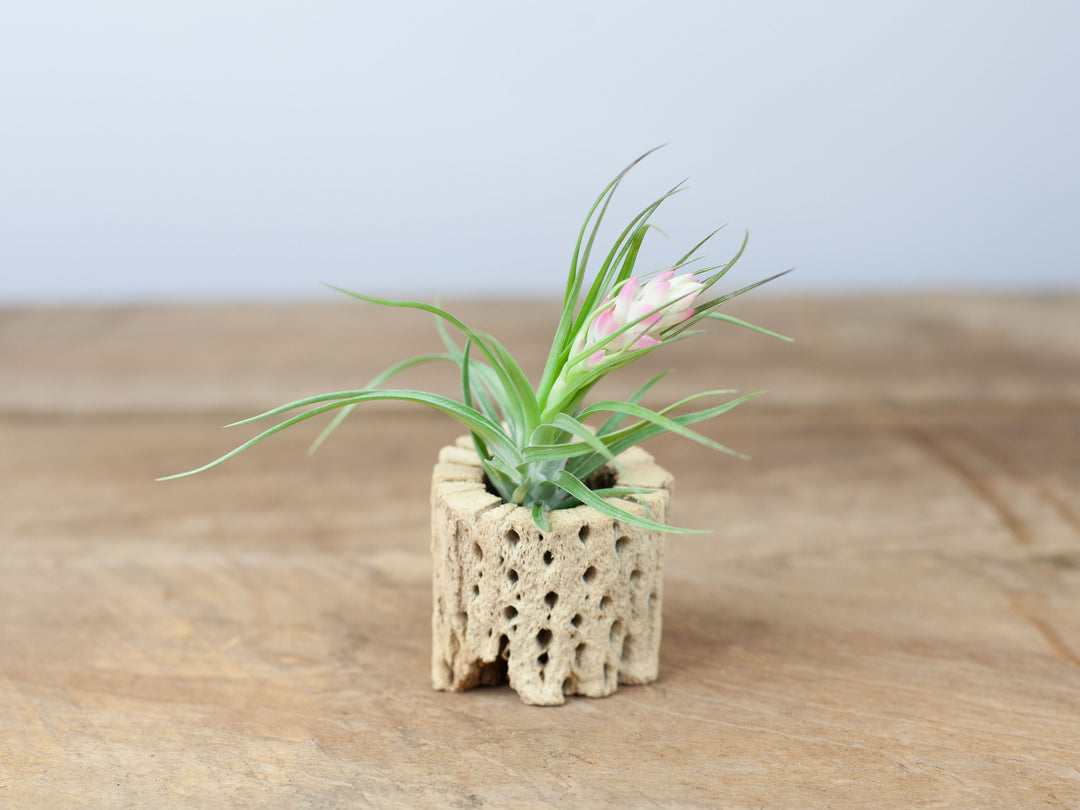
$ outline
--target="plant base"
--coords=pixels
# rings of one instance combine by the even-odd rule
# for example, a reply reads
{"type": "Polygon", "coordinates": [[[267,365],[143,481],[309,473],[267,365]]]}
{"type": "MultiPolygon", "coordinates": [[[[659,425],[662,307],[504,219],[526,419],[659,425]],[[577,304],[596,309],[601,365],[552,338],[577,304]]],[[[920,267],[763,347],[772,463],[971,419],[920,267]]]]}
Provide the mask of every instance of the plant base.
{"type": "MultiPolygon", "coordinates": [[[[483,470],[467,436],[453,446],[444,448],[434,469],[432,490],[433,614],[432,678],[435,689],[456,691],[508,681],[524,702],[537,705],[562,704],[566,695],[607,696],[624,684],[649,683],[657,678],[661,630],[662,576],[666,535],[619,522],[586,505],[550,513],[551,531],[543,533],[534,525],[530,510],[505,503],[486,489],[483,470]]],[[[628,507],[640,514],[645,503],[653,520],[665,523],[673,479],[644,451],[633,447],[619,458],[636,485],[657,488],[656,493],[634,496],[628,507]]]]}

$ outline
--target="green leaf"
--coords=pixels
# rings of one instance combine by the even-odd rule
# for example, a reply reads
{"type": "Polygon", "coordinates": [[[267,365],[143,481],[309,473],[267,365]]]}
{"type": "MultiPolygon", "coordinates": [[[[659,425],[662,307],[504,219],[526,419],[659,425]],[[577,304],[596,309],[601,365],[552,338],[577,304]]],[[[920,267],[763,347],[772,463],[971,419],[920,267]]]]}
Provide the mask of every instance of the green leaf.
{"type": "MultiPolygon", "coordinates": [[[[470,431],[475,450],[487,475],[498,492],[505,497],[505,491],[510,488],[504,476],[490,466],[488,461],[490,454],[486,443],[481,436],[474,431],[470,431]]],[[[463,402],[467,407],[475,409],[472,397],[469,370],[469,354],[472,343],[471,337],[467,340],[459,361],[462,380],[463,402]]]]}
{"type": "MultiPolygon", "coordinates": [[[[389,379],[401,372],[419,364],[439,360],[454,361],[450,355],[442,354],[426,354],[416,356],[400,362],[383,371],[369,382],[366,388],[371,389],[376,388],[389,379]]],[[[312,443],[308,451],[309,455],[315,453],[319,448],[353,410],[355,406],[345,406],[335,417],[312,443]]]]}
{"type": "MultiPolygon", "coordinates": [[[[593,447],[583,441],[546,445],[531,445],[522,451],[528,463],[565,460],[569,461],[566,469],[584,481],[608,460],[607,456],[596,453],[593,447]]],[[[668,431],[666,427],[642,420],[631,426],[604,436],[603,440],[609,452],[616,456],[633,446],[668,431]]],[[[681,425],[691,424],[713,418],[760,394],[756,392],[735,399],[717,406],[673,417],[673,421],[681,425]]],[[[729,390],[716,390],[693,395],[663,408],[659,413],[664,414],[704,397],[734,393],[729,390]]],[[[747,458],[736,451],[722,446],[723,452],[741,458],[747,458]]]]}
{"type": "Polygon", "coordinates": [[[462,355],[460,365],[463,402],[467,407],[475,409],[472,400],[469,373],[469,354],[472,344],[471,337],[466,342],[462,355]]]}
{"type": "Polygon", "coordinates": [[[743,255],[748,244],[749,232],[746,231],[742,242],[739,248],[731,259],[725,264],[718,268],[710,268],[709,272],[714,269],[719,271],[713,274],[705,281],[705,289],[707,289],[719,281],[738,261],[743,255]]]}
{"type": "Polygon", "coordinates": [[[608,289],[608,295],[633,275],[637,260],[643,240],[650,228],[660,230],[655,226],[645,222],[636,229],[626,246],[621,250],[614,263],[620,267],[619,272],[614,276],[608,289]]]}
{"type": "Polygon", "coordinates": [[[502,366],[503,370],[513,389],[513,393],[520,404],[523,418],[520,435],[522,439],[529,434],[539,421],[539,411],[537,401],[530,382],[517,362],[503,346],[500,342],[490,335],[480,333],[486,339],[502,366]]]}
{"type": "Polygon", "coordinates": [[[451,399],[438,395],[411,390],[375,389],[321,395],[294,402],[232,424],[239,425],[311,405],[318,405],[267,430],[218,459],[194,470],[162,478],[157,480],[169,480],[199,473],[219,465],[281,430],[326,412],[351,405],[369,401],[386,400],[407,401],[435,408],[458,420],[479,435],[499,452],[514,458],[519,464],[524,464],[516,447],[505,434],[500,426],[475,411],[451,399]]]}
{"type": "MultiPolygon", "coordinates": [[[[670,371],[666,371],[656,376],[647,382],[642,386],[629,398],[628,402],[635,404],[639,404],[647,392],[656,384],[670,373],[670,371]]],[[[604,436],[616,430],[625,420],[627,414],[612,414],[597,431],[596,435],[600,436],[604,436]]]]}
{"type": "Polygon", "coordinates": [[[685,265],[689,262],[693,260],[692,258],[697,252],[703,246],[726,226],[720,226],[710,233],[685,254],[673,265],[673,269],[679,268],[685,265]]]}
{"type": "Polygon", "coordinates": [[[500,474],[506,478],[507,482],[516,486],[521,482],[523,476],[520,468],[524,466],[524,464],[513,465],[498,454],[491,454],[486,459],[487,463],[500,474]]]}
{"type": "Polygon", "coordinates": [[[611,487],[591,490],[594,494],[604,498],[611,497],[621,498],[628,495],[647,494],[652,494],[656,492],[657,488],[637,487],[611,487]]]}
{"type": "Polygon", "coordinates": [[[549,532],[551,528],[543,503],[537,502],[532,504],[531,508],[533,520],[537,527],[543,532],[549,532]]]}
{"type": "Polygon", "coordinates": [[[662,203],[675,194],[683,190],[683,182],[674,187],[640,212],[621,233],[598,272],[591,287],[582,304],[573,328],[573,334],[577,334],[586,320],[609,290],[612,284],[611,275],[620,255],[629,248],[624,246],[627,237],[648,219],[662,203]]]}
{"type": "MultiPolygon", "coordinates": [[[[612,452],[618,454],[651,438],[667,432],[666,427],[646,422],[639,422],[606,437],[612,452]]],[[[680,426],[708,420],[727,412],[753,397],[757,396],[762,392],[755,392],[707,409],[672,417],[680,426]]],[[[604,463],[597,459],[590,463],[584,458],[581,464],[574,465],[573,473],[584,480],[604,463]]],[[[665,414],[687,403],[706,395],[702,394],[693,396],[664,408],[660,413],[665,414]]],[[[722,452],[744,459],[745,455],[725,447],[722,452]]]]}
{"type": "Polygon", "coordinates": [[[331,285],[326,285],[330,288],[360,300],[386,307],[413,309],[431,313],[453,325],[467,337],[472,339],[491,364],[492,368],[499,377],[506,396],[500,399],[499,406],[510,423],[521,424],[526,422],[522,409],[522,403],[509,394],[515,390],[515,385],[501,365],[497,355],[484,339],[483,335],[470,327],[447,311],[437,306],[421,302],[393,300],[364,295],[331,285]]]}
{"type": "Polygon", "coordinates": [[[635,417],[663,428],[669,432],[675,433],[710,448],[724,453],[735,454],[733,451],[657,412],[639,405],[611,400],[596,403],[583,410],[580,416],[584,418],[595,413],[608,412],[620,413],[635,417]]]}
{"type": "Polygon", "coordinates": [[[705,531],[685,529],[656,522],[618,507],[593,492],[580,480],[566,470],[562,470],[556,477],[555,482],[563,489],[584,504],[621,521],[653,530],[675,533],[688,534],[705,534],[705,531]]]}
{"type": "MultiPolygon", "coordinates": [[[[482,387],[472,391],[481,412],[494,421],[502,422],[505,417],[496,403],[506,400],[506,395],[500,380],[489,366],[475,358],[470,358],[471,368],[470,376],[479,377],[482,387]]],[[[442,319],[436,317],[435,322],[437,331],[447,348],[450,355],[460,367],[463,361],[462,351],[454,342],[448,332],[442,319]]]]}
{"type": "Polygon", "coordinates": [[[571,443],[561,443],[538,445],[528,445],[522,449],[522,454],[527,463],[532,464],[569,459],[593,452],[592,448],[583,441],[571,443]]]}
{"type": "Polygon", "coordinates": [[[746,286],[735,291],[699,304],[696,302],[696,314],[673,329],[670,334],[676,335],[688,329],[711,314],[718,307],[730,300],[749,291],[781,277],[791,272],[791,270],[787,270],[746,286]]]}
{"type": "Polygon", "coordinates": [[[308,454],[311,455],[315,453],[329,437],[352,412],[356,406],[350,405],[341,409],[311,444],[308,449],[308,454]]]}
{"type": "Polygon", "coordinates": [[[508,503],[513,502],[511,498],[513,491],[514,482],[498,470],[492,465],[491,460],[483,455],[483,443],[475,434],[472,434],[474,445],[480,458],[480,462],[489,480],[503,500],[508,503]]]}
{"type": "Polygon", "coordinates": [[[601,457],[614,466],[623,479],[634,485],[632,478],[625,468],[604,442],[594,434],[581,422],[566,414],[559,414],[555,416],[554,424],[579,438],[601,457]]]}
{"type": "Polygon", "coordinates": [[[591,251],[605,213],[617,187],[628,172],[644,159],[661,147],[657,147],[641,155],[622,170],[605,188],[589,210],[578,236],[574,249],[559,323],[538,389],[541,407],[561,367],[561,360],[567,352],[570,340],[575,332],[573,328],[574,316],[582,287],[591,251]],[[593,220],[592,230],[582,252],[582,244],[589,227],[593,220]]]}
{"type": "Polygon", "coordinates": [[[778,333],[750,323],[726,314],[714,312],[707,313],[708,318],[730,323],[767,335],[789,342],[793,342],[793,338],[778,333]]]}

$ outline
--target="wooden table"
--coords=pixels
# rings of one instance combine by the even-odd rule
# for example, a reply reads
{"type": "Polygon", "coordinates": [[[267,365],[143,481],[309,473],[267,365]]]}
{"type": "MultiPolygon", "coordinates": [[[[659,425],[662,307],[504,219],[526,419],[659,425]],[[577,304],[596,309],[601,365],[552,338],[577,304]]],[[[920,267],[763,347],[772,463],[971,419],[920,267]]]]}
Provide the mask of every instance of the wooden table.
{"type": "MultiPolygon", "coordinates": [[[[715,533],[671,539],[667,572],[661,679],[602,700],[576,698],[559,708],[525,707],[507,687],[446,695],[429,686],[428,478],[436,450],[461,432],[451,420],[418,408],[360,410],[313,459],[303,453],[315,430],[283,434],[210,474],[166,484],[151,479],[203,463],[251,434],[219,425],[298,396],[360,386],[384,363],[439,346],[428,316],[387,312],[359,304],[7,310],[0,319],[0,807],[869,807],[1080,807],[1080,295],[1064,297],[750,298],[730,310],[797,337],[792,345],[732,328],[678,345],[610,383],[609,394],[627,392],[654,370],[680,369],[662,385],[663,400],[704,388],[770,389],[770,393],[707,425],[706,433],[753,456],[752,462],[732,461],[677,438],[656,439],[650,449],[678,476],[674,520],[715,533]]],[[[539,368],[554,320],[551,303],[508,302],[450,307],[503,338],[529,370],[539,368]]],[[[453,370],[432,369],[403,381],[453,391],[453,370]]]]}

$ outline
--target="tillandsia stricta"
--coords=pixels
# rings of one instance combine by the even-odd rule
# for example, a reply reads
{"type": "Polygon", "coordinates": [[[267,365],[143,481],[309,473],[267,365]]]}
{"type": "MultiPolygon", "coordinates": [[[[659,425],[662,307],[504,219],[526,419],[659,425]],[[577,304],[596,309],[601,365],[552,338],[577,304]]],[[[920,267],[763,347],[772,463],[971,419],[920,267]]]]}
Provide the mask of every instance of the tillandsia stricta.
{"type": "Polygon", "coordinates": [[[238,425],[301,410],[209,464],[162,480],[192,475],[212,468],[287,427],[331,411],[338,411],[311,447],[315,450],[357,405],[375,400],[398,400],[426,405],[453,417],[468,428],[489,483],[506,502],[530,508],[537,527],[547,532],[549,511],[585,504],[627,523],[672,532],[693,532],[655,522],[647,514],[627,510],[620,499],[650,491],[634,485],[618,463],[622,451],[669,431],[723,453],[739,454],[688,427],[726,412],[757,394],[748,394],[687,413],[690,403],[736,394],[731,390],[706,390],[655,411],[640,404],[646,394],[666,373],[648,380],[627,401],[605,400],[584,404],[589,393],[607,375],[666,345],[701,333],[690,329],[705,319],[728,322],[789,341],[783,336],[717,311],[724,303],[784,273],[717,296],[710,291],[744,253],[746,237],[733,258],[721,265],[701,267],[700,248],[721,229],[714,231],[668,268],[635,275],[638,253],[651,226],[650,219],[663,202],[684,188],[681,182],[637,214],[618,236],[586,288],[589,262],[602,220],[620,181],[648,152],[612,179],[589,211],[575,244],[560,319],[541,378],[535,389],[519,365],[494,336],[473,329],[444,309],[427,303],[383,299],[333,288],[360,300],[384,306],[419,310],[434,314],[446,352],[421,355],[396,363],[372,380],[366,388],[307,397],[233,424],[238,425]],[[461,401],[418,390],[383,388],[384,383],[408,368],[433,361],[449,361],[460,367],[461,401]],[[590,489],[588,482],[607,463],[618,468],[629,486],[590,489]],[[586,419],[605,418],[597,428],[587,427],[586,419]]]}

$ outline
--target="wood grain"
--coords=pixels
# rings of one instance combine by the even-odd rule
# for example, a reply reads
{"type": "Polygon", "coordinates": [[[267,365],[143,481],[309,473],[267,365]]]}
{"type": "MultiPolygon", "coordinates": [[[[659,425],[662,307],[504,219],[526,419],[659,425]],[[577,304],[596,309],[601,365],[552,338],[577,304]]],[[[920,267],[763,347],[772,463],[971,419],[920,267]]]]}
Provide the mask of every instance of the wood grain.
{"type": "MultiPolygon", "coordinates": [[[[525,706],[506,687],[451,694],[431,690],[427,482],[437,448],[461,431],[450,421],[420,410],[373,409],[352,419],[312,460],[303,455],[312,432],[285,434],[205,476],[161,485],[152,478],[206,461],[248,434],[218,427],[259,407],[316,392],[363,385],[392,345],[392,359],[433,348],[428,321],[404,323],[346,306],[216,307],[6,311],[0,319],[0,807],[597,807],[1078,807],[1080,795],[1080,296],[1051,298],[762,299],[735,312],[800,338],[794,346],[736,332],[684,343],[664,395],[720,386],[772,392],[708,425],[706,433],[753,456],[735,462],[668,436],[648,448],[678,477],[672,519],[715,532],[671,540],[667,567],[660,681],[599,700],[575,698],[551,710],[525,706]]],[[[538,366],[548,334],[549,303],[458,306],[538,366]]],[[[439,371],[413,383],[453,386],[439,371]]]]}

